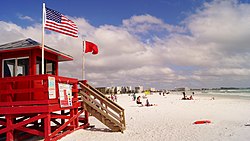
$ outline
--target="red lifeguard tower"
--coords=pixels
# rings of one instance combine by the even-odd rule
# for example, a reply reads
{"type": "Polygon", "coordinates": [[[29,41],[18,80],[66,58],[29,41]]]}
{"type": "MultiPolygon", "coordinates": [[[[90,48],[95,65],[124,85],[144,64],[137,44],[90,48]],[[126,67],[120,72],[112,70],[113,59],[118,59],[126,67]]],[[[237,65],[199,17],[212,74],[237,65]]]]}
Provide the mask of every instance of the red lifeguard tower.
{"type": "Polygon", "coordinates": [[[2,69],[0,69],[1,78],[0,79],[0,140],[8,140],[6,141],[19,140],[31,136],[39,136],[44,138],[44,140],[57,140],[70,133],[78,129],[86,128],[89,126],[88,117],[88,112],[106,125],[113,131],[121,131],[125,130],[125,122],[124,109],[104,96],[104,95],[84,81],[78,81],[78,79],[58,76],[58,63],[64,61],[70,61],[74,59],[71,56],[46,46],[44,52],[45,66],[44,70],[45,74],[41,74],[42,70],[41,57],[41,44],[29,38],[27,39],[5,44],[0,46],[0,65],[2,69]],[[78,89],[79,85],[82,89],[78,89]]]}

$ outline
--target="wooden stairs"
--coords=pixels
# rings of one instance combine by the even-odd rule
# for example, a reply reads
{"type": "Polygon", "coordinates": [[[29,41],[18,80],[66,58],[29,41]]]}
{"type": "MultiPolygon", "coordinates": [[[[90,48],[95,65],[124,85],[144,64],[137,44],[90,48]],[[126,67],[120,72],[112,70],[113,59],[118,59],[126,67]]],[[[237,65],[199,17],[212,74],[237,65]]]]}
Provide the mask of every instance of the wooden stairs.
{"type": "Polygon", "coordinates": [[[81,89],[79,92],[80,97],[81,96],[83,103],[82,107],[86,110],[93,116],[103,123],[105,125],[115,132],[122,132],[124,131],[126,127],[125,122],[125,118],[124,109],[116,103],[108,98],[103,94],[99,91],[90,85],[86,83],[83,83],[79,82],[81,89]]]}

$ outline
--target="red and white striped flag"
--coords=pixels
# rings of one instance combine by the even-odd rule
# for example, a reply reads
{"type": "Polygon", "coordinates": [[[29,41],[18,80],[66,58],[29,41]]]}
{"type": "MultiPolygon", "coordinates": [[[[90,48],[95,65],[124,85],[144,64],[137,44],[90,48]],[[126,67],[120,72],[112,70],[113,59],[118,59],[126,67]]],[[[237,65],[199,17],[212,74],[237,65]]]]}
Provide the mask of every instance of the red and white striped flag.
{"type": "Polygon", "coordinates": [[[46,18],[45,19],[45,28],[51,30],[64,34],[74,37],[78,37],[78,29],[76,25],[73,21],[70,20],[62,14],[54,10],[50,9],[46,7],[45,13],[46,18]]]}

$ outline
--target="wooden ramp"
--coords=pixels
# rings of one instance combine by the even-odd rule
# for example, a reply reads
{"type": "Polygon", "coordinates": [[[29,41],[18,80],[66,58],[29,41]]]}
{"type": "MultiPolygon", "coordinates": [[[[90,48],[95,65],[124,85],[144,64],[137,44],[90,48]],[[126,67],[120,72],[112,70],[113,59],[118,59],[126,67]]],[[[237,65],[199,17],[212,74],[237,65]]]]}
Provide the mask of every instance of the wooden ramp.
{"type": "Polygon", "coordinates": [[[103,94],[99,91],[90,85],[88,84],[84,84],[80,82],[79,83],[81,89],[79,93],[79,95],[81,95],[83,103],[83,108],[89,112],[89,113],[100,121],[112,130],[112,131],[117,132],[123,132],[125,129],[125,118],[124,109],[113,101],[108,98],[103,94]]]}

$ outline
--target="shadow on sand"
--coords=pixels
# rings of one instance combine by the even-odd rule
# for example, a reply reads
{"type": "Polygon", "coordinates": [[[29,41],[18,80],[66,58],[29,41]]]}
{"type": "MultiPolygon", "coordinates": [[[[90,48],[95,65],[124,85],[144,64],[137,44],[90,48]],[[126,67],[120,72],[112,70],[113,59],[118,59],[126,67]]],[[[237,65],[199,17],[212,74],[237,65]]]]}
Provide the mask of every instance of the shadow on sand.
{"type": "Polygon", "coordinates": [[[92,127],[90,128],[84,129],[86,130],[93,131],[106,132],[111,132],[113,131],[107,128],[98,128],[92,127]]]}

